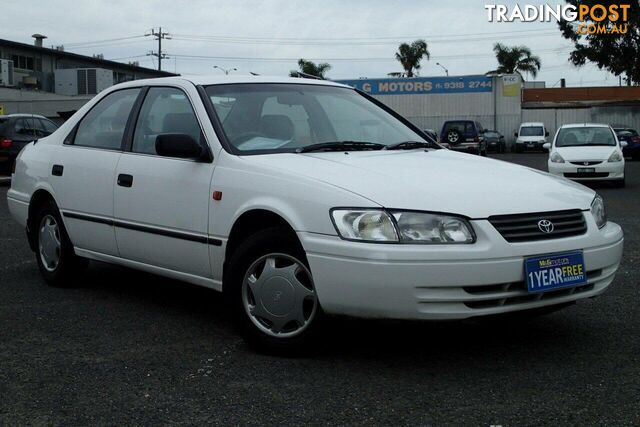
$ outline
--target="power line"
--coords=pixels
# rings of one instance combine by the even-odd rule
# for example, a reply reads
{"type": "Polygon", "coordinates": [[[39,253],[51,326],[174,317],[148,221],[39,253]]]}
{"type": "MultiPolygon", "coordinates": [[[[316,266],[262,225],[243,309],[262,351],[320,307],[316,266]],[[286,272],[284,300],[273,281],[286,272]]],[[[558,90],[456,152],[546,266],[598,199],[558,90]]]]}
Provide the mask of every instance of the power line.
{"type": "MultiPolygon", "coordinates": [[[[531,29],[529,30],[518,30],[495,32],[471,33],[464,33],[451,36],[435,35],[401,36],[371,37],[361,37],[321,38],[282,37],[244,37],[230,36],[208,35],[196,35],[175,33],[174,36],[200,38],[224,39],[231,40],[254,40],[301,41],[359,41],[382,40],[415,39],[423,38],[428,40],[444,38],[447,39],[454,37],[459,37],[466,38],[472,36],[506,35],[524,33],[538,33],[552,31],[547,29],[531,29]]],[[[557,30],[552,32],[558,34],[557,30]]]]}
{"type": "Polygon", "coordinates": [[[63,43],[64,46],[69,47],[75,47],[84,45],[99,44],[106,42],[111,42],[140,38],[147,37],[144,35],[134,35],[136,36],[131,36],[116,38],[107,39],[90,41],[70,43],[63,43]]]}

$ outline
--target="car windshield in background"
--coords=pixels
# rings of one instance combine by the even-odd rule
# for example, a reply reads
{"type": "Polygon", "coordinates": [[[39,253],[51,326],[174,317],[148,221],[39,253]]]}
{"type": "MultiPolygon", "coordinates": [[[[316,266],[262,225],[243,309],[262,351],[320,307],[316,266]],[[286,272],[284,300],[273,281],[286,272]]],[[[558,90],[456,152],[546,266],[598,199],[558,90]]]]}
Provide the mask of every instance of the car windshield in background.
{"type": "Polygon", "coordinates": [[[530,126],[532,127],[522,127],[520,130],[520,134],[518,134],[522,137],[537,136],[542,136],[544,135],[544,131],[543,127],[535,126],[536,127],[530,126]]]}
{"type": "Polygon", "coordinates": [[[334,143],[326,149],[339,149],[340,143],[345,142],[344,150],[373,149],[408,141],[427,142],[424,138],[387,112],[352,89],[328,86],[301,84],[232,84],[228,85],[214,85],[206,87],[206,91],[221,123],[226,137],[230,144],[242,154],[259,154],[285,152],[303,152],[305,147],[326,143],[334,143]]]}
{"type": "Polygon", "coordinates": [[[495,138],[499,137],[499,134],[497,132],[487,131],[486,131],[484,135],[486,137],[490,137],[495,138]]]}
{"type": "Polygon", "coordinates": [[[563,128],[559,131],[556,143],[556,147],[585,146],[615,146],[616,142],[613,133],[609,128],[603,127],[579,127],[577,128],[563,128]]]}

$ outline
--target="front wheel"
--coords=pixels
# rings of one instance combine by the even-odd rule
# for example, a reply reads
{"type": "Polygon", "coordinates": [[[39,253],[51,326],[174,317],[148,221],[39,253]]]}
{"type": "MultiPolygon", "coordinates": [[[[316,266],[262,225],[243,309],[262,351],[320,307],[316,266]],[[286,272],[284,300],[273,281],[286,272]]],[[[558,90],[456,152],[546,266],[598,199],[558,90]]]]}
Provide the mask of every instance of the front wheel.
{"type": "Polygon", "coordinates": [[[290,231],[282,228],[271,228],[257,233],[249,238],[236,250],[229,263],[229,273],[226,278],[225,293],[233,313],[234,320],[247,343],[258,350],[280,354],[295,354],[307,350],[311,347],[322,320],[322,314],[312,276],[303,250],[300,244],[290,231]]]}
{"type": "Polygon", "coordinates": [[[34,223],[36,227],[34,231],[36,242],[36,257],[39,269],[47,284],[57,287],[63,287],[70,286],[78,275],[83,272],[88,264],[88,260],[76,256],[56,205],[51,200],[41,207],[36,214],[34,223]]]}

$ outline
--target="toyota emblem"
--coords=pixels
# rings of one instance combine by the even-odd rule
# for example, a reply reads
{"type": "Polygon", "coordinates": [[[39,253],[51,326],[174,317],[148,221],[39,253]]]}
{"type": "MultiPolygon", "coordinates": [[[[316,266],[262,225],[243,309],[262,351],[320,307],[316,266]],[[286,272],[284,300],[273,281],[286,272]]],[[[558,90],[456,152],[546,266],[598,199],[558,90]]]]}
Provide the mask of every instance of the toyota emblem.
{"type": "Polygon", "coordinates": [[[552,233],[554,230],[554,226],[552,222],[548,220],[540,220],[538,223],[538,228],[544,233],[552,233]]]}

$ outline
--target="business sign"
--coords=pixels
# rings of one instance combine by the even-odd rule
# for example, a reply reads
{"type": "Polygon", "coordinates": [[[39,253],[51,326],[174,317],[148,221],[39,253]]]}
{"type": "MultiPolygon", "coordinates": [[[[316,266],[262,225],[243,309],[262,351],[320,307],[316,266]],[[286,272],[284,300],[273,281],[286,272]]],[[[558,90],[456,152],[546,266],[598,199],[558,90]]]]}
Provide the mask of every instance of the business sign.
{"type": "Polygon", "coordinates": [[[335,82],[349,85],[372,95],[424,94],[443,94],[492,92],[492,78],[482,75],[475,76],[451,77],[385,78],[379,79],[338,80],[335,82]]]}

